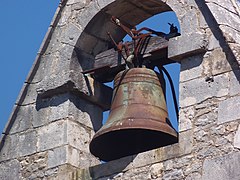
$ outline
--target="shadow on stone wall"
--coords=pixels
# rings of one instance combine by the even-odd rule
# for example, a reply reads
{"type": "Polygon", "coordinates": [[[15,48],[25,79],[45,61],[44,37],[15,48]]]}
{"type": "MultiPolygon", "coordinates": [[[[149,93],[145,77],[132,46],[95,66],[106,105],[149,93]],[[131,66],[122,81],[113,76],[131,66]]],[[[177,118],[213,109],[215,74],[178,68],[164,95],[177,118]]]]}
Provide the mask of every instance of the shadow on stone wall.
{"type": "Polygon", "coordinates": [[[226,59],[227,59],[234,73],[239,83],[240,81],[239,70],[240,65],[235,56],[226,39],[222,31],[219,26],[219,25],[205,1],[203,1],[195,0],[195,1],[204,17],[208,25],[216,39],[218,40],[221,47],[226,55],[226,59]]]}

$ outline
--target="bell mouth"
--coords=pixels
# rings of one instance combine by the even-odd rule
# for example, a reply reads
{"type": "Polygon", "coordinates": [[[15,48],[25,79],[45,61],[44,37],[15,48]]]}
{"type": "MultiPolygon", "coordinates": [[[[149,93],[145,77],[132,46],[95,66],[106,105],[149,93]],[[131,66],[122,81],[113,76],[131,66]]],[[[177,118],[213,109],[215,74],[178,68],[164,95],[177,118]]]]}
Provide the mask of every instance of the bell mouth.
{"type": "Polygon", "coordinates": [[[177,133],[174,135],[159,131],[148,129],[135,128],[133,129],[126,129],[116,130],[102,134],[102,135],[94,137],[90,144],[90,152],[94,155],[100,159],[104,161],[109,161],[136,154],[150,150],[173,144],[178,142],[178,138],[177,133]]]}
{"type": "Polygon", "coordinates": [[[136,154],[168,145],[173,144],[178,142],[178,134],[170,125],[166,123],[153,120],[148,120],[148,123],[146,125],[146,119],[137,119],[133,120],[129,119],[121,120],[121,123],[113,124],[109,125],[108,127],[104,126],[96,133],[92,140],[90,144],[90,152],[94,155],[100,159],[104,161],[109,161],[121,158],[127,156],[136,154]]]}

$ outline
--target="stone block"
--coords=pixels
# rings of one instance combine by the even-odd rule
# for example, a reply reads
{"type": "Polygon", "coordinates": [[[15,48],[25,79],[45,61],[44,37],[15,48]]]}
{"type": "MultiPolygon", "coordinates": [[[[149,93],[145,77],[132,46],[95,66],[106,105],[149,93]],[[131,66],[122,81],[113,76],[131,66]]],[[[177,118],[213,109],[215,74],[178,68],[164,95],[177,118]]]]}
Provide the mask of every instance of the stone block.
{"type": "Polygon", "coordinates": [[[68,146],[67,149],[67,155],[66,153],[67,157],[67,162],[72,165],[76,167],[80,167],[79,164],[80,162],[81,164],[80,159],[80,157],[81,151],[76,148],[72,147],[73,146],[68,146]]]}
{"type": "Polygon", "coordinates": [[[220,46],[219,42],[213,34],[211,34],[209,38],[208,50],[211,51],[217,48],[220,48],[220,46]]]}
{"type": "Polygon", "coordinates": [[[86,153],[90,153],[89,150],[89,145],[94,133],[93,130],[86,129],[86,128],[80,125],[79,124],[72,121],[67,121],[67,138],[68,144],[86,153]]]}
{"type": "Polygon", "coordinates": [[[240,70],[236,70],[233,72],[234,71],[230,72],[230,96],[234,96],[235,95],[240,94],[240,70]]]}
{"type": "MultiPolygon", "coordinates": [[[[59,27],[63,27],[66,26],[70,19],[70,18],[74,18],[73,15],[75,13],[72,13],[73,9],[71,5],[73,5],[73,1],[72,3],[68,1],[67,2],[67,6],[64,6],[66,7],[62,10],[61,14],[61,18],[60,16],[59,19],[57,23],[58,28],[59,27]]],[[[80,3],[75,3],[78,4],[80,3]]]]}
{"type": "Polygon", "coordinates": [[[3,147],[0,152],[0,161],[3,161],[8,159],[12,159],[18,157],[29,155],[35,153],[37,149],[36,147],[37,141],[37,136],[35,131],[27,131],[27,132],[15,134],[13,135],[7,135],[6,138],[3,143],[3,147]]]}
{"type": "Polygon", "coordinates": [[[96,132],[102,125],[103,114],[102,111],[103,111],[99,106],[95,105],[88,101],[80,98],[76,96],[72,95],[70,96],[69,113],[69,119],[70,119],[79,123],[90,128],[90,129],[94,129],[96,132]]]}
{"type": "Polygon", "coordinates": [[[89,153],[86,153],[79,150],[69,145],[64,145],[66,146],[62,146],[49,150],[48,151],[48,160],[47,164],[48,168],[51,168],[66,164],[69,164],[75,167],[82,168],[86,168],[99,164],[100,162],[98,159],[89,153]]]}
{"type": "Polygon", "coordinates": [[[5,138],[1,140],[3,144],[3,146],[0,152],[0,161],[2,161],[18,157],[18,155],[19,145],[18,147],[19,139],[18,134],[14,134],[16,135],[10,135],[3,137],[5,138]]]}
{"type": "Polygon", "coordinates": [[[213,82],[206,82],[205,78],[200,78],[189,81],[188,82],[180,83],[180,107],[185,107],[200,103],[201,102],[209,98],[216,97],[222,97],[228,95],[229,91],[228,82],[229,82],[229,78],[227,74],[221,74],[223,75],[214,76],[213,78],[213,82]]]}
{"type": "Polygon", "coordinates": [[[193,56],[183,59],[181,62],[181,67],[180,78],[180,82],[182,82],[189,81],[189,80],[198,78],[202,76],[203,69],[202,64],[202,55],[195,55],[197,56],[193,56]]]}
{"type": "Polygon", "coordinates": [[[38,136],[38,140],[37,145],[38,151],[42,151],[50,149],[67,144],[67,122],[64,120],[59,121],[53,122],[47,125],[42,127],[37,130],[38,136]]]}
{"type": "Polygon", "coordinates": [[[31,132],[27,132],[19,135],[19,142],[18,146],[19,152],[19,156],[24,156],[32,154],[36,152],[37,148],[37,136],[36,131],[29,131],[31,132]]]}
{"type": "Polygon", "coordinates": [[[67,163],[68,159],[67,158],[67,146],[60,146],[62,147],[53,148],[55,149],[48,150],[48,160],[47,164],[48,168],[51,168],[56,167],[63,164],[67,163]]]}
{"type": "Polygon", "coordinates": [[[71,23],[69,23],[62,29],[62,33],[61,36],[62,34],[60,41],[65,44],[67,44],[73,46],[75,45],[79,37],[80,33],[82,30],[78,27],[75,25],[71,23]]]}
{"type": "Polygon", "coordinates": [[[18,157],[29,155],[35,153],[37,149],[36,147],[37,141],[37,136],[35,131],[29,131],[19,134],[10,135],[6,136],[6,138],[0,153],[0,161],[11,159],[18,157]]]}
{"type": "Polygon", "coordinates": [[[10,161],[1,162],[0,165],[0,179],[3,180],[19,180],[20,178],[20,171],[21,167],[19,162],[16,160],[12,160],[10,161]]]}
{"type": "Polygon", "coordinates": [[[238,29],[239,21],[239,16],[237,14],[230,11],[229,10],[231,7],[233,10],[232,5],[232,4],[228,2],[221,1],[219,4],[215,2],[206,3],[212,13],[218,24],[223,24],[234,29],[238,29]],[[228,14],[224,16],[223,15],[223,14],[228,14]]]}
{"type": "Polygon", "coordinates": [[[42,56],[38,55],[40,56],[37,58],[39,58],[38,62],[35,62],[38,64],[35,64],[35,67],[32,67],[32,71],[34,71],[34,75],[31,80],[30,78],[28,83],[34,83],[32,84],[38,83],[42,81],[46,75],[46,70],[49,68],[47,67],[49,64],[48,57],[50,56],[42,56]]]}
{"type": "Polygon", "coordinates": [[[240,152],[234,152],[232,153],[224,156],[213,158],[215,159],[208,159],[204,160],[203,165],[203,174],[202,179],[214,180],[218,179],[219,180],[225,180],[229,179],[234,180],[238,180],[240,176],[240,172],[238,167],[240,167],[240,152]]]}
{"type": "Polygon", "coordinates": [[[218,124],[220,124],[225,123],[230,121],[239,120],[240,118],[240,110],[239,112],[240,106],[240,96],[236,96],[225,100],[219,103],[218,114],[218,124]]]}
{"type": "Polygon", "coordinates": [[[28,105],[36,103],[37,95],[37,91],[36,91],[38,84],[32,84],[24,83],[24,84],[22,88],[16,101],[16,104],[19,105],[28,105]]]}
{"type": "Polygon", "coordinates": [[[15,117],[11,117],[15,120],[13,120],[13,124],[11,128],[9,133],[12,134],[20,132],[25,131],[28,129],[32,128],[33,112],[34,106],[32,105],[29,105],[25,106],[21,106],[17,108],[16,107],[17,115],[15,117]]]}
{"type": "Polygon", "coordinates": [[[100,9],[100,8],[97,4],[96,2],[92,1],[91,1],[88,6],[88,8],[86,8],[82,11],[81,12],[78,16],[78,25],[79,23],[82,27],[86,27],[89,22],[97,13],[100,9]]]}
{"type": "Polygon", "coordinates": [[[221,48],[218,48],[211,51],[209,51],[204,55],[203,64],[204,71],[202,72],[206,75],[216,75],[224,73],[230,71],[231,69],[230,63],[228,61],[226,57],[226,55],[221,48]]]}
{"type": "Polygon", "coordinates": [[[181,36],[170,39],[168,47],[168,58],[175,60],[177,60],[177,61],[185,58],[186,57],[192,56],[198,54],[200,54],[206,51],[207,43],[206,39],[204,34],[199,32],[193,32],[189,34],[185,34],[185,36],[181,36]],[[191,41],[188,40],[191,39],[191,41]]]}
{"type": "Polygon", "coordinates": [[[238,129],[235,135],[234,140],[234,144],[233,144],[235,148],[236,148],[240,149],[240,126],[239,124],[238,129]]]}
{"type": "Polygon", "coordinates": [[[50,98],[43,99],[39,99],[36,104],[36,108],[33,111],[33,127],[38,127],[49,123],[54,121],[61,120],[67,118],[69,114],[68,111],[70,102],[69,99],[69,94],[67,93],[63,94],[62,94],[54,96],[50,98]]]}
{"type": "Polygon", "coordinates": [[[79,158],[78,167],[82,168],[86,168],[100,164],[100,160],[96,158],[96,157],[89,153],[81,152],[79,154],[79,158]]]}

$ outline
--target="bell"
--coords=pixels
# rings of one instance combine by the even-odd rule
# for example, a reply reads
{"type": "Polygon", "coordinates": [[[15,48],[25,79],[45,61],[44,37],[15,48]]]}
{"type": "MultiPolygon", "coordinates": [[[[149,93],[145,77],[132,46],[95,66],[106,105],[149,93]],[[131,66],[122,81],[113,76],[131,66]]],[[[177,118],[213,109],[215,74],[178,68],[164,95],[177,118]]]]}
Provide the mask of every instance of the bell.
{"type": "Polygon", "coordinates": [[[178,134],[173,128],[168,118],[168,114],[163,89],[165,89],[165,83],[162,74],[158,74],[151,69],[143,68],[134,68],[118,73],[114,80],[114,90],[110,113],[106,123],[94,136],[90,144],[90,152],[101,160],[108,161],[135,154],[156,148],[172,144],[178,142],[178,134]]]}

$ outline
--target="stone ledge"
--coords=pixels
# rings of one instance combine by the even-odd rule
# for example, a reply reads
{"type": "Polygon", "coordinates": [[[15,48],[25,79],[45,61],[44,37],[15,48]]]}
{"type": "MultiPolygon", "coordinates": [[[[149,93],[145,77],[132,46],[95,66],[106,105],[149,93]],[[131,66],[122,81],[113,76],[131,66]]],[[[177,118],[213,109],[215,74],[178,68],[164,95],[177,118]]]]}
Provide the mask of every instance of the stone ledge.
{"type": "Polygon", "coordinates": [[[53,81],[49,81],[49,83],[41,83],[39,87],[37,89],[38,94],[38,98],[44,99],[47,98],[51,97],[55,95],[64,93],[68,92],[72,92],[93,103],[94,104],[98,105],[104,110],[109,110],[110,108],[112,96],[112,88],[109,87],[103,84],[98,82],[92,78],[88,76],[82,76],[81,79],[81,85],[78,85],[70,78],[61,83],[63,84],[55,85],[53,81]]]}
{"type": "Polygon", "coordinates": [[[168,46],[168,58],[178,61],[179,61],[186,57],[192,56],[206,52],[207,48],[207,43],[206,39],[205,34],[201,33],[196,33],[195,31],[195,33],[184,35],[186,36],[181,36],[170,39],[168,46]]]}
{"type": "Polygon", "coordinates": [[[107,177],[114,174],[120,173],[127,170],[141,167],[159,162],[182,156],[188,154],[192,153],[192,145],[193,141],[192,137],[192,131],[187,131],[180,133],[179,138],[179,143],[178,143],[161,148],[142,153],[137,155],[125,157],[117,160],[111,161],[107,163],[91,167],[87,169],[78,169],[77,171],[73,172],[72,172],[74,179],[95,179],[103,177],[107,177]]]}

